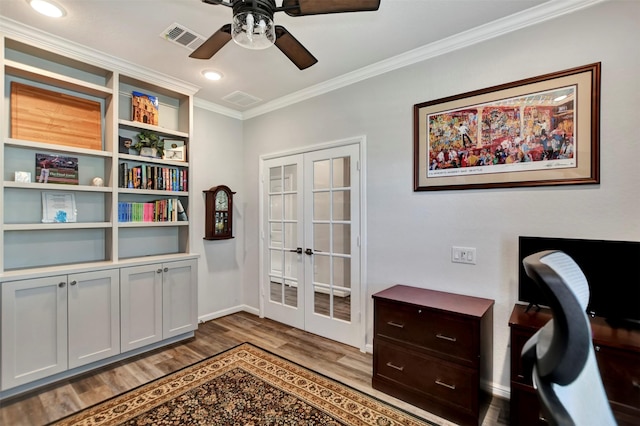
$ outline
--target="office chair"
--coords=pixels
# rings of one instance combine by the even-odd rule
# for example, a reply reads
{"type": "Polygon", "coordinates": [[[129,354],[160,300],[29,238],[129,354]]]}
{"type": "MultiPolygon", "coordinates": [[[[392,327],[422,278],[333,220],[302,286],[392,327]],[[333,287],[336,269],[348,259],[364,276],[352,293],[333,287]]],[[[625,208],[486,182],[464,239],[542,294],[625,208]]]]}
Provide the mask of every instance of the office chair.
{"type": "Polygon", "coordinates": [[[528,276],[532,278],[545,294],[552,312],[553,318],[525,343],[522,351],[523,365],[531,371],[533,384],[536,389],[544,413],[551,424],[564,426],[601,425],[616,425],[601,379],[592,343],[590,323],[586,313],[589,296],[589,288],[585,276],[573,259],[563,252],[549,250],[530,255],[523,259],[524,268],[528,276]]]}

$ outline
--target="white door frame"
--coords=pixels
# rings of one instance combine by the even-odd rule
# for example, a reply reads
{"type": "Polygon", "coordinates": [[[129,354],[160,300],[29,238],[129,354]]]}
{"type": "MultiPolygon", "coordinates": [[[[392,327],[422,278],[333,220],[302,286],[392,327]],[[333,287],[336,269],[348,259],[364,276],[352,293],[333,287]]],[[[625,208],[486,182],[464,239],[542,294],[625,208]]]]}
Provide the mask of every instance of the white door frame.
{"type": "Polygon", "coordinates": [[[306,153],[319,150],[357,144],[359,148],[360,192],[360,256],[359,260],[360,268],[360,300],[353,302],[358,304],[359,317],[360,339],[358,343],[359,348],[362,352],[366,352],[366,336],[368,297],[367,277],[366,272],[367,247],[366,198],[366,136],[362,135],[343,139],[270,154],[264,154],[259,157],[259,250],[259,277],[260,299],[259,316],[264,319],[265,299],[266,295],[264,291],[265,285],[265,259],[267,235],[264,218],[265,214],[264,191],[266,191],[264,177],[264,161],[276,158],[306,153]]]}

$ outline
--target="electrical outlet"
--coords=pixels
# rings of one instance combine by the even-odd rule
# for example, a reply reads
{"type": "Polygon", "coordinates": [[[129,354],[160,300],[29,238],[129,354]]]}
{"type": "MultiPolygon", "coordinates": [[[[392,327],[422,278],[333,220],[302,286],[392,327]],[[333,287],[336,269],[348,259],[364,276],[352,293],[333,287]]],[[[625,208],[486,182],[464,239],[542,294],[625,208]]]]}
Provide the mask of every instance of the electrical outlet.
{"type": "Polygon", "coordinates": [[[459,247],[453,246],[451,253],[451,262],[455,263],[476,264],[476,248],[463,247],[459,247]]]}

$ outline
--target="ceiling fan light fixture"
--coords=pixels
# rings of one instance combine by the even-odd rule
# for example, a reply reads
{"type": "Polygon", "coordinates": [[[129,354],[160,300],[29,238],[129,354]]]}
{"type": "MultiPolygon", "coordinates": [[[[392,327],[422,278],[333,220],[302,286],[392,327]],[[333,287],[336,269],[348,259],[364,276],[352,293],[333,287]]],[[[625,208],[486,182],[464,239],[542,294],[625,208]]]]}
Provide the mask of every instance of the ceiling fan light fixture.
{"type": "Polygon", "coordinates": [[[265,49],[273,45],[276,39],[275,29],[272,17],[259,11],[245,11],[234,14],[232,22],[232,30],[231,34],[234,42],[241,46],[249,49],[258,50],[265,49]]]}

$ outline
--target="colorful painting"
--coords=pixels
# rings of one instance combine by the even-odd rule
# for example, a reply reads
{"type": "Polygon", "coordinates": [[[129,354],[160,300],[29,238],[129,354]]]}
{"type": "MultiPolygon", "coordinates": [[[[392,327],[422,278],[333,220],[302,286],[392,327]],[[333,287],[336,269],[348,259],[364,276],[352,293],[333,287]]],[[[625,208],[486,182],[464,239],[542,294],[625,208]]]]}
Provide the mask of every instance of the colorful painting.
{"type": "Polygon", "coordinates": [[[591,183],[599,183],[599,167],[598,163],[600,63],[428,102],[414,105],[414,191],[433,190],[591,183]]]}

